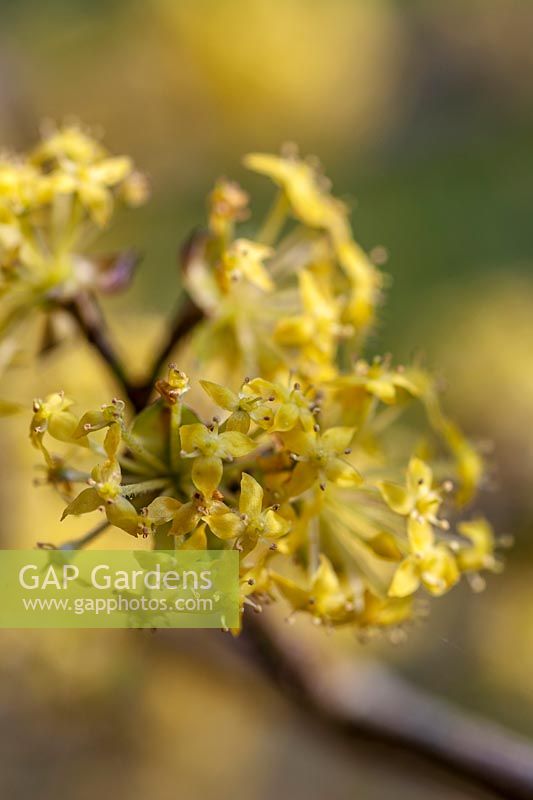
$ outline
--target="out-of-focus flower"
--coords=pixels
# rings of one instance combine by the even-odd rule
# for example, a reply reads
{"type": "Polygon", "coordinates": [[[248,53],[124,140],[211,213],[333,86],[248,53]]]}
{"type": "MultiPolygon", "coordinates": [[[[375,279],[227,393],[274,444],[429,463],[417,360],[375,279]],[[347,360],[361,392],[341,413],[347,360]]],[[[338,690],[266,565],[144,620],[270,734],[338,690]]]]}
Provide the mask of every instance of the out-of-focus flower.
{"type": "Polygon", "coordinates": [[[435,543],[432,528],[423,522],[411,521],[408,532],[409,536],[410,555],[400,563],[394,575],[388,594],[392,597],[405,597],[414,593],[422,583],[430,593],[438,596],[446,592],[459,580],[460,574],[455,557],[449,547],[443,543],[435,543]]]}
{"type": "Polygon", "coordinates": [[[474,519],[460,522],[457,527],[458,533],[469,541],[469,544],[460,544],[456,555],[458,566],[462,572],[476,572],[484,570],[497,570],[500,566],[495,557],[495,551],[496,543],[493,528],[486,519],[479,517],[474,519]]]}
{"type": "Polygon", "coordinates": [[[3,156],[0,160],[0,334],[2,338],[20,336],[22,327],[33,311],[40,310],[52,314],[84,291],[116,291],[128,284],[138,258],[129,252],[103,257],[87,255],[86,248],[101,228],[108,224],[116,205],[138,205],[146,199],[147,189],[143,179],[135,170],[129,157],[110,155],[99,141],[74,125],[51,130],[34,149],[24,156],[3,156]]]}

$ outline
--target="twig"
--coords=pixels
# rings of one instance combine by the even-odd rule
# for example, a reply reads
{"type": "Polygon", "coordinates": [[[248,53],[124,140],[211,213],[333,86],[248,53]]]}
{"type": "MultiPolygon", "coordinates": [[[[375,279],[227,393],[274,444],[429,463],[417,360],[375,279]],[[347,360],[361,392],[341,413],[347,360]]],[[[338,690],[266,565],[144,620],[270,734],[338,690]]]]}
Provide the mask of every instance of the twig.
{"type": "Polygon", "coordinates": [[[76,321],[85,338],[98,352],[136,412],[141,411],[148,403],[153,386],[163,365],[181,339],[185,337],[203,317],[203,313],[190,298],[180,304],[169,327],[169,332],[154,360],[148,378],[140,384],[135,384],[129,379],[110,337],[104,316],[96,298],[89,293],[81,293],[64,307],[76,321]]]}
{"type": "Polygon", "coordinates": [[[58,546],[48,543],[39,542],[37,546],[41,549],[54,549],[70,551],[82,549],[94,540],[109,527],[110,523],[106,520],[90,530],[78,539],[65,542],[58,546]]]}
{"type": "Polygon", "coordinates": [[[64,307],[76,321],[87,342],[93,346],[101,356],[103,361],[107,365],[117,382],[128,398],[133,403],[131,395],[132,386],[109,335],[104,316],[96,299],[93,295],[85,292],[81,292],[64,307]]]}
{"type": "Polygon", "coordinates": [[[377,663],[354,665],[353,661],[330,664],[321,663],[312,647],[278,624],[274,624],[264,615],[250,615],[245,622],[243,636],[264,671],[299,705],[329,728],[344,736],[373,738],[422,755],[451,769],[507,800],[531,800],[533,796],[533,747],[528,741],[498,725],[465,712],[416,688],[377,663]]]}
{"type": "Polygon", "coordinates": [[[146,381],[132,389],[131,399],[136,410],[141,410],[147,404],[155,382],[163,366],[168,359],[179,342],[192,331],[195,326],[203,317],[203,311],[188,297],[185,302],[181,302],[175,312],[166,337],[154,361],[146,381]]]}

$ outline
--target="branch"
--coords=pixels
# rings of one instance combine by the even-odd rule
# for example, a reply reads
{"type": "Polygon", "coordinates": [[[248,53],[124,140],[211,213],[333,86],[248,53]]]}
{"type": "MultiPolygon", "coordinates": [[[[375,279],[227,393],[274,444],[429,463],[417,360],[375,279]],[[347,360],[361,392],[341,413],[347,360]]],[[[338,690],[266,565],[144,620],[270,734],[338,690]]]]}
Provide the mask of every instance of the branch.
{"type": "Polygon", "coordinates": [[[65,542],[62,544],[57,546],[50,543],[38,542],[36,546],[40,549],[75,550],[82,549],[96,539],[111,525],[107,520],[106,520],[90,530],[78,539],[65,542]]]}
{"type": "Polygon", "coordinates": [[[132,386],[113,344],[102,312],[97,300],[93,295],[86,292],[80,292],[75,298],[68,303],[64,307],[76,321],[87,342],[95,348],[119,385],[127,397],[133,402],[131,395],[132,386]]]}
{"type": "Polygon", "coordinates": [[[275,680],[294,701],[322,723],[342,736],[370,738],[388,743],[438,762],[508,800],[530,800],[533,796],[533,746],[525,739],[496,724],[465,712],[416,688],[378,663],[353,664],[353,660],[324,665],[310,644],[295,636],[293,629],[274,623],[264,614],[247,617],[243,633],[244,640],[267,675],[275,680]]]}
{"type": "Polygon", "coordinates": [[[186,336],[203,317],[203,313],[190,298],[180,304],[169,327],[168,334],[155,358],[147,380],[139,384],[135,384],[129,379],[112,342],[103,314],[96,298],[88,293],[81,293],[63,307],[72,315],[86,339],[98,352],[137,413],[147,405],[155,382],[163,365],[179,342],[186,336]]]}
{"type": "Polygon", "coordinates": [[[144,383],[132,388],[131,397],[134,407],[138,412],[147,405],[151,392],[161,370],[179,342],[188,335],[203,317],[203,312],[188,296],[185,301],[180,303],[175,311],[166,336],[155,358],[148,377],[144,383]]]}

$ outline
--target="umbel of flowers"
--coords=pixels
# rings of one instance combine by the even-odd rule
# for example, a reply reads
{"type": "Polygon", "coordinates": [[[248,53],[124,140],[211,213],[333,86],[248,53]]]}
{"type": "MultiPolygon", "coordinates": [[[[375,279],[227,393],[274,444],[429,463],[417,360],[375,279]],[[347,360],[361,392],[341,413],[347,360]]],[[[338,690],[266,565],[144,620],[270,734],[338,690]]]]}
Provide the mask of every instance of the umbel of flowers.
{"type": "MultiPolygon", "coordinates": [[[[499,569],[493,532],[486,519],[462,516],[461,509],[473,500],[483,475],[482,458],[442,410],[435,381],[419,364],[395,366],[391,356],[366,360],[361,355],[382,298],[383,275],[353,238],[345,205],[331,194],[329,184],[315,164],[290,151],[281,156],[254,154],[245,157],[245,166],[272,179],[278,191],[266,220],[251,239],[247,193],[237,184],[220,179],[208,199],[208,228],[191,239],[185,259],[184,286],[204,316],[178,355],[197,372],[187,375],[173,363],[155,384],[152,402],[135,415],[120,398],[78,416],[71,400],[59,393],[35,401],[30,437],[45,459],[49,482],[65,497],[64,515],[104,515],[104,521],[135,537],[151,537],[156,548],[233,548],[240,553],[241,606],[260,610],[265,603],[282,600],[295,612],[304,612],[326,626],[347,625],[362,630],[400,626],[415,616],[417,594],[443,595],[466,573],[477,587],[481,571],[499,569]],[[206,401],[187,405],[190,383],[201,385],[206,401]]],[[[116,195],[135,195],[140,183],[128,160],[109,158],[98,144],[79,132],[67,129],[47,138],[27,161],[5,166],[15,177],[0,184],[5,219],[2,262],[9,292],[28,283],[28,276],[46,269],[41,255],[34,264],[35,224],[44,230],[38,241],[53,241],[53,204],[67,203],[74,218],[90,225],[107,221],[116,195]]],[[[77,257],[69,260],[68,280],[53,279],[63,292],[76,275],[77,257]]]]}

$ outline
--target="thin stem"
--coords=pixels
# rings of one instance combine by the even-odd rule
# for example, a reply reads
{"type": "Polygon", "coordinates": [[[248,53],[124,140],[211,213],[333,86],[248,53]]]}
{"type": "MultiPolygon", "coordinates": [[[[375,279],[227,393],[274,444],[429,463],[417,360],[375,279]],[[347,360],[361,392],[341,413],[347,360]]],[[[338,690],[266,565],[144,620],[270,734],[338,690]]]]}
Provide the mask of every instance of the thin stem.
{"type": "Polygon", "coordinates": [[[140,410],[147,405],[154,385],[163,367],[180,341],[191,332],[194,327],[203,319],[203,311],[188,297],[185,301],[180,302],[172,318],[167,335],[162,344],[158,353],[155,358],[146,381],[136,387],[133,387],[130,398],[136,410],[140,410]]]}
{"type": "Polygon", "coordinates": [[[257,241],[266,245],[273,245],[277,239],[285,223],[289,206],[284,192],[280,191],[276,197],[265,219],[257,237],[257,241]]]}
{"type": "Polygon", "coordinates": [[[95,527],[78,539],[68,541],[58,546],[58,547],[52,544],[39,542],[37,546],[41,549],[52,549],[65,550],[69,551],[82,549],[101,535],[111,524],[106,520],[95,527]]]}
{"type": "Polygon", "coordinates": [[[163,489],[171,483],[169,478],[156,478],[152,480],[148,480],[138,483],[128,484],[122,487],[121,494],[123,497],[130,498],[136,497],[143,494],[146,494],[163,489]]]}
{"type": "Polygon", "coordinates": [[[310,522],[309,526],[308,543],[308,564],[309,580],[311,581],[319,566],[320,560],[320,534],[319,519],[315,516],[310,522]]]}
{"type": "Polygon", "coordinates": [[[66,305],[66,309],[76,321],[85,338],[98,352],[121,388],[129,399],[133,402],[131,395],[132,387],[124,368],[117,354],[114,346],[110,338],[103,314],[95,297],[87,292],[80,292],[71,302],[66,305]]]}
{"type": "Polygon", "coordinates": [[[166,464],[143,446],[139,439],[128,431],[124,429],[122,432],[122,439],[127,448],[150,467],[155,470],[158,475],[165,474],[167,473],[168,469],[166,464]]]}

